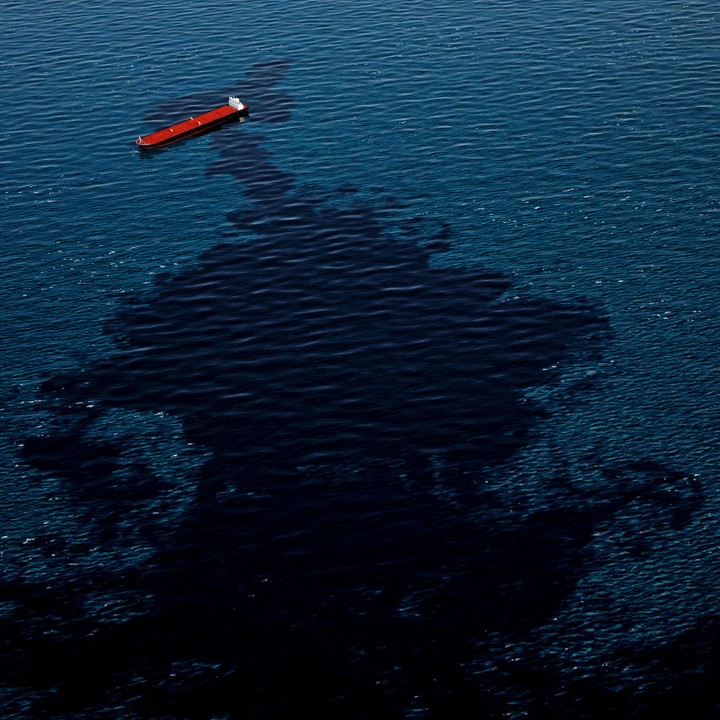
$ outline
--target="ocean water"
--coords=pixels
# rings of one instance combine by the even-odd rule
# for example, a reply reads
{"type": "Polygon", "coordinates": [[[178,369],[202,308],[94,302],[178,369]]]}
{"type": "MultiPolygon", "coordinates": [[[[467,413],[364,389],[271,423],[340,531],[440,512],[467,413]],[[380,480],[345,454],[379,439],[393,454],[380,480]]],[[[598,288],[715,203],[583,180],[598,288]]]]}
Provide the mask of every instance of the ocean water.
{"type": "Polygon", "coordinates": [[[154,0],[46,3],[0,2],[2,232],[2,396],[0,500],[0,718],[231,720],[238,718],[590,718],[720,717],[720,499],[717,377],[720,341],[718,273],[720,228],[720,15],[706,0],[476,0],[331,3],[206,0],[184,7],[154,0]],[[134,137],[222,103],[234,93],[250,106],[249,118],[152,153],[138,153],[134,137]]]}

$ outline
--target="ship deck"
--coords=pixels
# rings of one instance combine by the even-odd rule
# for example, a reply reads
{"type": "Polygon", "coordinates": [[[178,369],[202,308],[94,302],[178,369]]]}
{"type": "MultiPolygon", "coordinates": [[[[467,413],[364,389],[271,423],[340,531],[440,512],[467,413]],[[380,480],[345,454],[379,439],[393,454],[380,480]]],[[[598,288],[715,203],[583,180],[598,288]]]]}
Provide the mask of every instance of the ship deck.
{"type": "Polygon", "coordinates": [[[141,137],[138,144],[152,146],[165,144],[181,137],[200,131],[207,126],[216,124],[240,112],[230,105],[225,105],[215,109],[190,118],[174,125],[161,129],[143,137],[141,137]]]}

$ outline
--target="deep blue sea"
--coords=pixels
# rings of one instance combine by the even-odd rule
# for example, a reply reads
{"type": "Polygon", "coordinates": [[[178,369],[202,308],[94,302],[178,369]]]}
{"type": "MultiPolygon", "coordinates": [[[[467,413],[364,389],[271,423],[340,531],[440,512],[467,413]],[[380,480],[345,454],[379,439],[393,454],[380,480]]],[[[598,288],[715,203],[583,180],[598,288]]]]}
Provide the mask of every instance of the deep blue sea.
{"type": "Polygon", "coordinates": [[[1,340],[0,397],[0,717],[24,720],[185,720],[362,719],[653,720],[662,714],[696,720],[720,719],[720,398],[717,393],[720,365],[720,9],[711,0],[355,0],[66,1],[41,3],[0,0],[1,340]],[[231,93],[250,105],[249,117],[158,151],[138,152],[134,138],[225,103],[231,93]]]}

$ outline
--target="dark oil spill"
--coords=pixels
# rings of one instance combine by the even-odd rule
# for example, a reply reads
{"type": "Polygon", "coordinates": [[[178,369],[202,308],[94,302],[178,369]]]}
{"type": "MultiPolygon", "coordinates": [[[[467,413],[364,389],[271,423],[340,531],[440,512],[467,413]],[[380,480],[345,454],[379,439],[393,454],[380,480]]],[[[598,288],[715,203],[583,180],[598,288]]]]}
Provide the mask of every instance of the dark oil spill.
{"type": "MultiPolygon", "coordinates": [[[[327,714],[337,718],[504,717],[520,696],[533,717],[604,717],[617,699],[614,689],[591,681],[595,701],[578,707],[551,670],[526,657],[511,665],[496,650],[546,623],[574,587],[589,561],[587,547],[595,527],[641,496],[663,526],[683,525],[700,503],[699,490],[686,475],[647,461],[606,469],[607,487],[581,493],[563,473],[546,480],[551,503],[523,515],[483,481],[488,471],[509,460],[528,442],[542,411],[525,398],[528,389],[554,380],[549,366],[600,352],[608,323],[589,306],[512,297],[508,278],[486,270],[433,269],[429,254],[443,247],[448,232],[420,240],[411,219],[404,239],[383,224],[383,208],[352,201],[352,187],[320,195],[274,164],[256,129],[289,118],[292,100],[275,88],[288,64],[279,62],[255,66],[239,86],[253,113],[242,127],[213,136],[219,159],[208,172],[227,174],[242,184],[249,207],[229,215],[238,235],[216,245],[180,274],[163,278],[151,293],[125,305],[108,326],[116,347],[111,355],[45,381],[41,397],[56,415],[57,432],[25,439],[24,460],[62,480],[89,521],[101,527],[101,542],[113,543],[133,508],[153,497],[160,480],[140,461],[117,482],[126,448],[121,436],[91,430],[111,410],[163,413],[181,420],[187,440],[208,450],[193,501],[176,526],[154,539],[155,555],[130,570],[99,569],[91,588],[69,576],[52,587],[25,585],[2,588],[17,608],[3,623],[8,650],[1,667],[7,686],[22,690],[36,717],[217,718],[285,718],[327,714]],[[98,592],[145,600],[142,611],[101,624],[83,616],[83,600],[98,592]]],[[[160,105],[147,119],[157,123],[204,107],[219,94],[215,90],[160,105]]]]}

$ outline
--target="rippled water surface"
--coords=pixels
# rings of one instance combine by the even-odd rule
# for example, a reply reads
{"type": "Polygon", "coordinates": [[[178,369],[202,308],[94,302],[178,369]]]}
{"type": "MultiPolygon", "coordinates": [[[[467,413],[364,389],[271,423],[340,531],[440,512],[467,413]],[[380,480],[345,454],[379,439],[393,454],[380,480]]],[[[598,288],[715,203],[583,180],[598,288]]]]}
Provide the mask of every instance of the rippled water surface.
{"type": "Polygon", "coordinates": [[[717,718],[720,711],[720,540],[717,420],[719,207],[720,19],[712,2],[624,0],[349,3],[203,0],[193,5],[72,1],[36,7],[2,1],[0,162],[3,171],[2,398],[0,529],[0,716],[11,718],[186,720],[317,717],[408,718],[650,719],[663,709],[676,717],[717,718]],[[222,104],[231,93],[250,105],[249,118],[158,151],[138,153],[134,137],[222,104]]]}

